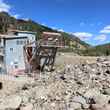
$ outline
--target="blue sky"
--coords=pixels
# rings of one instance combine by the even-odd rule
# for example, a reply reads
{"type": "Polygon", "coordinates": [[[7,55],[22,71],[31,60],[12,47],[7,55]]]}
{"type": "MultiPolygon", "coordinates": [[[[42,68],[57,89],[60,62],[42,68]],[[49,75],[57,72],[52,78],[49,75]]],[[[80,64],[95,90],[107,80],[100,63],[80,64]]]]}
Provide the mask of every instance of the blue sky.
{"type": "Polygon", "coordinates": [[[10,13],[12,15],[18,18],[29,19],[35,20],[35,21],[61,31],[65,31],[73,34],[77,36],[81,39],[93,45],[103,44],[106,43],[110,42],[110,17],[109,13],[110,7],[110,0],[0,0],[0,11],[6,11],[10,13]]]}

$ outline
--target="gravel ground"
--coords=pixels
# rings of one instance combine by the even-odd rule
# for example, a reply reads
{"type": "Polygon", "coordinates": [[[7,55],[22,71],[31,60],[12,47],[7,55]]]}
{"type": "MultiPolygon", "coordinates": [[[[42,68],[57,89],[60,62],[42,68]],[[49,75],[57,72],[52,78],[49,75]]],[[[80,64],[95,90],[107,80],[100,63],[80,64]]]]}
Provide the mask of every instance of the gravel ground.
{"type": "Polygon", "coordinates": [[[58,57],[57,58],[56,64],[57,66],[55,71],[51,72],[46,72],[46,71],[40,74],[36,73],[36,77],[34,78],[26,76],[20,76],[16,77],[7,75],[0,75],[0,81],[2,84],[0,92],[0,110],[110,110],[110,60],[108,56],[108,58],[100,57],[102,58],[91,57],[87,57],[73,56],[70,54],[63,55],[65,54],[63,54],[58,57]],[[63,65],[62,68],[61,68],[57,65],[63,65]],[[65,64],[62,63],[65,62],[65,64]]]}

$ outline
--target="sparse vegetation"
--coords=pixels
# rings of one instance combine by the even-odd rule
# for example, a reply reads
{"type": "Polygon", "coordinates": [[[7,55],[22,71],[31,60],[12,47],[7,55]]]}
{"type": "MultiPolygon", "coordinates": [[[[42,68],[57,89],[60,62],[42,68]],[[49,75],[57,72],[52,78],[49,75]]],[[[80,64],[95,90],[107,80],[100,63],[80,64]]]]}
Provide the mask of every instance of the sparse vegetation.
{"type": "MultiPolygon", "coordinates": [[[[69,48],[59,50],[65,52],[73,52],[77,53],[81,55],[92,56],[97,56],[108,55],[106,56],[110,55],[110,42],[109,44],[101,45],[93,47],[92,47],[88,44],[85,42],[81,40],[77,37],[71,34],[64,32],[60,32],[57,30],[50,28],[47,26],[42,25],[32,20],[14,19],[16,18],[10,16],[8,13],[2,12],[0,13],[0,17],[4,16],[8,18],[9,22],[8,21],[9,25],[8,23],[9,27],[11,24],[11,26],[20,30],[32,31],[37,32],[37,38],[38,40],[41,36],[42,32],[46,31],[49,32],[57,32],[61,33],[65,42],[68,47],[69,48]]],[[[2,27],[2,23],[0,26],[0,33],[3,33],[3,29],[5,28],[2,27]]],[[[5,30],[7,30],[6,28],[5,30]]]]}
{"type": "Polygon", "coordinates": [[[96,56],[106,56],[110,55],[110,43],[107,44],[101,45],[100,45],[93,47],[87,49],[83,51],[82,52],[83,55],[96,56]]]}

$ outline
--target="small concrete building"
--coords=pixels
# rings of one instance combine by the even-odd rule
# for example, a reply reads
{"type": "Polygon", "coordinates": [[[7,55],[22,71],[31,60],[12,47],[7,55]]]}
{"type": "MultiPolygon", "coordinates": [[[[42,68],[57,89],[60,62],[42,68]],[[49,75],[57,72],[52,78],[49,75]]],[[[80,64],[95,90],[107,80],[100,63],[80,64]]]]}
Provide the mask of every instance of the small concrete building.
{"type": "Polygon", "coordinates": [[[36,38],[36,34],[35,32],[21,31],[15,30],[11,30],[13,31],[9,31],[7,35],[0,35],[0,72],[13,73],[11,74],[18,72],[23,71],[21,72],[25,71],[25,63],[23,49],[24,45],[28,44],[29,43],[34,42],[36,38]]]}

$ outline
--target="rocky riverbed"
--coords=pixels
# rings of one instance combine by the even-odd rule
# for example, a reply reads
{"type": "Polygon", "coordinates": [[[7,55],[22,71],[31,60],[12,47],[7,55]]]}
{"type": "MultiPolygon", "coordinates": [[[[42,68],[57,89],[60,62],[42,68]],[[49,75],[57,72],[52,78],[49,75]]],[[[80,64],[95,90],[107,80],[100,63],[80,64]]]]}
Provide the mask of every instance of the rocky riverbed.
{"type": "Polygon", "coordinates": [[[96,61],[91,63],[87,61],[78,63],[70,64],[66,64],[64,68],[60,69],[56,69],[55,71],[51,72],[45,72],[38,74],[34,78],[26,76],[17,76],[19,77],[5,75],[1,75],[0,78],[0,83],[1,81],[0,88],[0,110],[110,110],[110,59],[108,58],[96,58],[96,61]]]}

